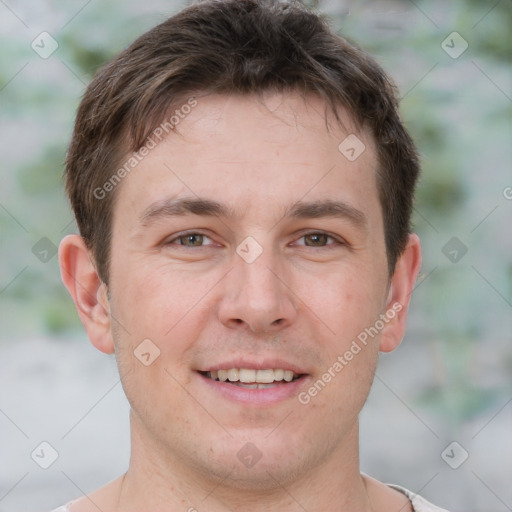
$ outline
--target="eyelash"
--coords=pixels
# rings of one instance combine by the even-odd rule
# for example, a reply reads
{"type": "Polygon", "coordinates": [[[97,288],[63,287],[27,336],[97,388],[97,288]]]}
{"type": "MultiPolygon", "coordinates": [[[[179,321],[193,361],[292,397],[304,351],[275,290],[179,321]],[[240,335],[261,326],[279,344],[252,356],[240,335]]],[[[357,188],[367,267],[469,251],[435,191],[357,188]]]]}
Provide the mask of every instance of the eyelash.
{"type": "MultiPolygon", "coordinates": [[[[305,244],[298,244],[303,247],[324,248],[336,245],[347,245],[345,241],[337,237],[326,232],[320,231],[311,231],[302,234],[297,240],[301,240],[308,236],[320,235],[320,237],[324,235],[332,242],[322,246],[309,246],[305,244]]],[[[187,246],[181,243],[175,243],[178,241],[186,238],[192,236],[202,236],[212,241],[214,241],[207,235],[198,231],[192,231],[188,232],[179,234],[166,242],[165,245],[177,245],[188,248],[201,247],[205,247],[210,245],[214,245],[215,243],[205,245],[195,246],[187,246]]]]}
{"type": "Polygon", "coordinates": [[[337,237],[326,232],[320,231],[311,231],[303,234],[297,239],[299,240],[304,239],[308,236],[313,236],[317,235],[321,236],[325,236],[332,242],[325,245],[317,246],[308,246],[304,243],[305,244],[298,244],[304,247],[308,247],[325,248],[332,246],[339,245],[344,245],[343,241],[337,237]]]}
{"type": "MultiPolygon", "coordinates": [[[[175,236],[171,239],[167,241],[166,241],[165,245],[179,245],[185,247],[191,247],[180,243],[176,243],[174,242],[181,240],[179,239],[184,239],[191,236],[202,236],[209,239],[213,241],[209,236],[205,234],[200,232],[195,231],[191,231],[191,232],[182,233],[175,236]]],[[[195,246],[198,247],[205,247],[205,245],[200,245],[202,246],[195,246]]],[[[213,244],[209,244],[207,245],[211,245],[213,244]]]]}

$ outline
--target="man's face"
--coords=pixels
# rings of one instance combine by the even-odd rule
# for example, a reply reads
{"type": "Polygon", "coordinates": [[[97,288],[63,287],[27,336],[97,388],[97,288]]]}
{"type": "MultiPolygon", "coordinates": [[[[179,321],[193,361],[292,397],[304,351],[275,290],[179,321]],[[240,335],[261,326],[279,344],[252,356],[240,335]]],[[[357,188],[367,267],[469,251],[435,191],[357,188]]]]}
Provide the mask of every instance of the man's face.
{"type": "Polygon", "coordinates": [[[199,468],[212,475],[238,481],[239,485],[275,485],[274,477],[280,482],[341,452],[357,440],[357,416],[369,392],[378,353],[379,333],[339,369],[335,364],[361,332],[370,327],[386,312],[389,285],[382,215],[377,193],[375,150],[369,137],[355,130],[347,114],[343,119],[347,132],[332,121],[329,131],[325,125],[324,104],[320,99],[278,94],[266,96],[265,105],[255,97],[218,95],[199,98],[197,106],[178,124],[179,134],[172,134],[156,146],[120,185],[114,211],[109,290],[117,357],[123,384],[133,410],[132,427],[138,439],[161,457],[184,467],[199,468]],[[337,147],[350,133],[355,133],[367,148],[352,162],[337,147]],[[331,377],[316,394],[307,392],[331,368],[331,377]]]}

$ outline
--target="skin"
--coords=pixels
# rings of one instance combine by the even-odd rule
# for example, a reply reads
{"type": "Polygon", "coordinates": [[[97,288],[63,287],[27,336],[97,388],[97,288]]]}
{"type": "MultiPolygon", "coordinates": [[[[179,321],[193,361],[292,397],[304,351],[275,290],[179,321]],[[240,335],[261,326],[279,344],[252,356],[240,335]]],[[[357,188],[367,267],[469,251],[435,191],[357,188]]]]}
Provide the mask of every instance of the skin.
{"type": "Polygon", "coordinates": [[[370,389],[379,353],[395,350],[403,338],[409,301],[421,261],[418,236],[412,234],[391,278],[388,273],[382,214],[377,192],[375,150],[370,135],[356,128],[347,112],[342,111],[344,130],[332,120],[327,131],[322,99],[272,93],[263,97],[211,95],[198,98],[198,104],[179,125],[179,133],[167,136],[120,184],[114,212],[109,288],[99,279],[93,259],[78,234],[63,239],[59,253],[62,275],[92,344],[105,353],[115,352],[124,389],[131,405],[132,455],[126,475],[73,504],[71,512],[160,510],[257,511],[412,510],[406,497],[359,472],[358,416],[370,389]],[[304,375],[292,395],[273,403],[228,399],[197,372],[239,358],[256,363],[275,357],[297,367],[304,375]],[[396,304],[402,308],[306,406],[298,401],[298,393],[307,391],[349,348],[358,335],[396,304]],[[148,214],[167,200],[199,198],[221,202],[226,215],[148,214]],[[287,213],[298,202],[340,201],[361,213],[362,223],[346,216],[294,217],[287,213]],[[349,133],[355,133],[367,148],[351,163],[337,148],[349,133]],[[159,357],[146,367],[133,354],[143,339],[150,339],[160,350],[159,357]],[[263,249],[254,262],[248,264],[235,250],[249,236],[263,249]],[[236,454],[250,441],[262,456],[255,465],[247,468],[236,454]],[[204,238],[176,238],[185,232],[203,234],[204,238]]]}

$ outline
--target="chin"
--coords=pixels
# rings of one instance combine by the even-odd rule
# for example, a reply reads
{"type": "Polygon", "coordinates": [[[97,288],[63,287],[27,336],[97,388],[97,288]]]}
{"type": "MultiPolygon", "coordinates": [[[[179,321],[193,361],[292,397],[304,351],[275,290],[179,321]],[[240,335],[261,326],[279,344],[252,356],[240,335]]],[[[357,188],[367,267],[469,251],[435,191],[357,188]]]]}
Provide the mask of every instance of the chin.
{"type": "MultiPolygon", "coordinates": [[[[253,467],[246,467],[240,463],[230,465],[228,461],[215,468],[215,475],[220,485],[230,489],[234,488],[246,491],[259,492],[259,491],[267,493],[280,489],[290,483],[295,481],[304,473],[305,465],[303,460],[299,460],[284,453],[272,454],[267,453],[267,457],[262,457],[253,467]],[[224,471],[218,471],[221,467],[224,471]]],[[[210,471],[208,475],[212,476],[213,471],[210,471]]]]}
{"type": "MultiPolygon", "coordinates": [[[[319,446],[305,440],[311,438],[311,434],[301,439],[298,432],[291,432],[285,429],[280,433],[274,432],[269,435],[270,429],[251,431],[244,431],[244,435],[223,438],[211,441],[211,446],[216,447],[210,450],[206,450],[209,454],[208,459],[196,460],[196,468],[209,479],[213,479],[217,485],[253,492],[263,491],[268,492],[279,489],[299,479],[317,466],[328,457],[332,451],[331,446],[324,442],[319,446]]],[[[196,451],[196,456],[201,457],[201,453],[196,451]]]]}

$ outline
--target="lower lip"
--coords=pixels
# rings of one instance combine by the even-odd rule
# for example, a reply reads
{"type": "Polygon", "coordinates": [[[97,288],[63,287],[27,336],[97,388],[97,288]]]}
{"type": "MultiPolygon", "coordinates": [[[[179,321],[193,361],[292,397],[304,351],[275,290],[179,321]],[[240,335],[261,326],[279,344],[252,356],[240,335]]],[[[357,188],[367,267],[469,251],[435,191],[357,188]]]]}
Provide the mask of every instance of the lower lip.
{"type": "Polygon", "coordinates": [[[273,387],[260,389],[256,389],[246,388],[228,383],[211,379],[198,373],[199,376],[207,386],[215,392],[221,395],[229,400],[252,405],[270,405],[293,397],[297,397],[300,388],[303,387],[307,379],[306,374],[291,382],[283,384],[277,384],[273,387]]]}

